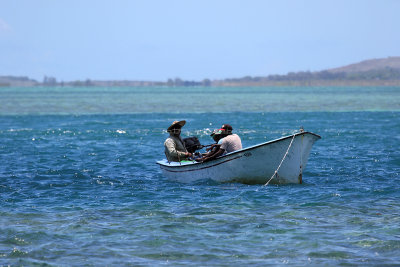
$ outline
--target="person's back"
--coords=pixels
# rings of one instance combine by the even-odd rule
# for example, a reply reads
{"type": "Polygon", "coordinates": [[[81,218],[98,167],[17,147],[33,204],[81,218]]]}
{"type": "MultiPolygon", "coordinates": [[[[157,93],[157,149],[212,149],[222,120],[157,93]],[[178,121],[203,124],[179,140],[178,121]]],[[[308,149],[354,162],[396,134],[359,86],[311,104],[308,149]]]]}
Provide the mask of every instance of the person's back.
{"type": "Polygon", "coordinates": [[[240,137],[236,134],[231,134],[225,137],[220,140],[221,145],[220,148],[224,150],[225,150],[226,153],[229,153],[238,150],[242,149],[242,145],[240,137]]]}

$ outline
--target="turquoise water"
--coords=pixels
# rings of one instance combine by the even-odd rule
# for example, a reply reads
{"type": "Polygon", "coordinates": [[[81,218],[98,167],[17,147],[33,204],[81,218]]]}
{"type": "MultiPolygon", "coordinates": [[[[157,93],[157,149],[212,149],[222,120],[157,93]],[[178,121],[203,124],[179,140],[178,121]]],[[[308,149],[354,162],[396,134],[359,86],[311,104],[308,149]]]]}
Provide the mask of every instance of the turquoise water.
{"type": "Polygon", "coordinates": [[[211,87],[179,88],[126,88],[122,87],[108,88],[93,87],[71,88],[44,88],[0,88],[0,114],[116,114],[139,113],[193,113],[216,112],[280,112],[291,111],[295,112],[302,111],[400,111],[400,87],[306,87],[302,88],[294,87],[274,87],[260,88],[256,87],[242,88],[215,88],[211,87]]]}
{"type": "Polygon", "coordinates": [[[58,266],[107,265],[150,266],[165,265],[180,266],[307,265],[400,265],[400,153],[398,149],[400,142],[400,88],[135,88],[0,88],[0,265],[54,265],[58,266]],[[203,144],[211,143],[209,131],[229,122],[242,139],[245,147],[287,135],[302,127],[323,136],[313,147],[301,185],[269,186],[234,184],[219,184],[208,180],[189,185],[172,182],[163,177],[155,161],[163,157],[163,142],[167,135],[165,130],[174,119],[186,119],[183,136],[197,135],[203,144]]]}

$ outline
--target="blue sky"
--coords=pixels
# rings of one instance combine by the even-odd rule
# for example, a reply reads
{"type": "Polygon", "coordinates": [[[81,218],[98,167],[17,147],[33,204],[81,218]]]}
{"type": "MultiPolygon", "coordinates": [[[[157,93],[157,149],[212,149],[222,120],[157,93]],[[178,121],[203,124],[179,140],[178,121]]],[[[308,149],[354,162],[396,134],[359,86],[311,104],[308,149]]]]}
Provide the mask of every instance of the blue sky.
{"type": "Polygon", "coordinates": [[[130,0],[78,0],[0,0],[0,75],[28,76],[41,81],[45,75],[55,77],[60,81],[94,79],[165,80],[178,77],[187,80],[217,79],[249,76],[265,76],[271,74],[284,74],[294,71],[316,71],[345,65],[367,59],[400,56],[400,1],[396,0],[250,0],[246,1],[226,0],[144,0],[140,1],[130,0]]]}

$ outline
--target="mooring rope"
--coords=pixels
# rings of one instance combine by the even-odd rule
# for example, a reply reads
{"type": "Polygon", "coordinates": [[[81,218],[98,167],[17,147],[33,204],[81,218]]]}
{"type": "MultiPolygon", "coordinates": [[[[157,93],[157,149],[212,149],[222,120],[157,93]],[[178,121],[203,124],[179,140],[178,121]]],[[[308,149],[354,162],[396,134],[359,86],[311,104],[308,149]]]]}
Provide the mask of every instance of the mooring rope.
{"type": "Polygon", "coordinates": [[[293,142],[295,138],[296,134],[294,134],[292,139],[285,154],[282,159],[278,167],[275,171],[271,178],[268,181],[264,186],[267,186],[270,182],[277,174],[283,162],[288,154],[293,142]]]}

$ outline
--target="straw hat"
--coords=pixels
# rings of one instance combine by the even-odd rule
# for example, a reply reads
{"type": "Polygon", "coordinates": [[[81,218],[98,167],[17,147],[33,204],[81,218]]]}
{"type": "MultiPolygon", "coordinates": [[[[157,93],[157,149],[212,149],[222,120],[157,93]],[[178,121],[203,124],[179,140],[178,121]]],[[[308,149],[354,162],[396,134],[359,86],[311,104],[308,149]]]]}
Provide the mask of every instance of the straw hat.
{"type": "Polygon", "coordinates": [[[180,128],[184,126],[186,122],[187,121],[184,120],[180,121],[175,121],[171,124],[172,125],[168,127],[167,131],[169,131],[175,128],[180,128]]]}

